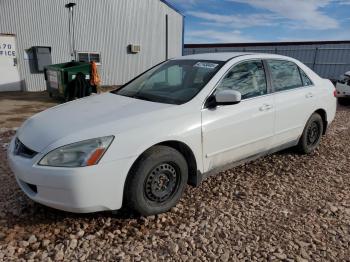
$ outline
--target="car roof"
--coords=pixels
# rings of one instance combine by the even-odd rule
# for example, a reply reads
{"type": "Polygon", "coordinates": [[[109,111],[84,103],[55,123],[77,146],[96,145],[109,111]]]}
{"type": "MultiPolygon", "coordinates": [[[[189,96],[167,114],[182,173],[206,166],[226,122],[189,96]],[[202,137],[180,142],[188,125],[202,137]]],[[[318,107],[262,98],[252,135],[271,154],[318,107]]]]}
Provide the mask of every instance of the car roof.
{"type": "Polygon", "coordinates": [[[216,53],[210,53],[196,54],[184,56],[175,59],[192,60],[204,60],[223,61],[227,61],[233,58],[244,55],[250,54],[251,53],[239,52],[220,52],[216,53]]]}
{"type": "Polygon", "coordinates": [[[218,52],[216,53],[210,53],[196,54],[184,56],[177,58],[174,59],[179,60],[199,60],[220,61],[227,61],[237,57],[249,55],[253,55],[258,58],[261,57],[262,59],[271,58],[277,58],[290,59],[289,57],[281,56],[282,55],[271,54],[261,53],[263,54],[258,53],[242,52],[218,52]]]}

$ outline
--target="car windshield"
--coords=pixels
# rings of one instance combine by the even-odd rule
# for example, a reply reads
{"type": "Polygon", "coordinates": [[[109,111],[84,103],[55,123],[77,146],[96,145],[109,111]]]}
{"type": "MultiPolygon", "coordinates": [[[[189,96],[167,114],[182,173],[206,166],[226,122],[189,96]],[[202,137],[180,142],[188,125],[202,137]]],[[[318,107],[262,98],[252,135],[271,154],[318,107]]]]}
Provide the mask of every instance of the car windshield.
{"type": "Polygon", "coordinates": [[[113,92],[114,94],[155,102],[173,104],[182,104],[189,101],[198,94],[217,72],[225,62],[219,61],[189,60],[170,60],[159,65],[142,74],[118,90],[113,92]]]}

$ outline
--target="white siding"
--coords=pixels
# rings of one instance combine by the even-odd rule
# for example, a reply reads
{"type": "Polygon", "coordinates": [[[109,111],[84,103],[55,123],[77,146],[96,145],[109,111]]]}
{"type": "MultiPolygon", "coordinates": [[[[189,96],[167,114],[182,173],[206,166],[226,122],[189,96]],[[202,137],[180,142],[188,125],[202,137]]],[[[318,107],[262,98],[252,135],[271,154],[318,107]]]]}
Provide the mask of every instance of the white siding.
{"type": "MultiPolygon", "coordinates": [[[[77,5],[74,9],[76,51],[94,51],[101,52],[101,59],[102,63],[100,70],[103,83],[108,85],[124,83],[148,68],[164,60],[166,55],[165,42],[165,15],[169,15],[169,57],[181,56],[182,52],[182,37],[183,19],[181,15],[159,0],[76,0],[77,5]],[[141,52],[137,54],[129,54],[127,50],[128,44],[141,44],[141,52]]],[[[24,59],[24,50],[34,46],[51,46],[53,64],[70,61],[70,55],[68,33],[68,11],[64,6],[70,0],[0,0],[0,33],[11,33],[16,35],[17,43],[18,63],[21,77],[24,81],[23,90],[34,91],[46,90],[43,74],[34,74],[30,73],[29,61],[24,59]]]]}

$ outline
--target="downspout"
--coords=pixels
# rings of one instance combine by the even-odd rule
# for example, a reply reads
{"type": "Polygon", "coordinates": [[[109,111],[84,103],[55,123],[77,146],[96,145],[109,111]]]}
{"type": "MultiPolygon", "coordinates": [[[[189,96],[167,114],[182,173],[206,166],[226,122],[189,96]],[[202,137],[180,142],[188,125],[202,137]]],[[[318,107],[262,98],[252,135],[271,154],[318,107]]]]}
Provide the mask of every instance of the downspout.
{"type": "Polygon", "coordinates": [[[185,54],[184,40],[185,34],[185,17],[186,16],[182,15],[182,56],[186,55],[185,54]]]}

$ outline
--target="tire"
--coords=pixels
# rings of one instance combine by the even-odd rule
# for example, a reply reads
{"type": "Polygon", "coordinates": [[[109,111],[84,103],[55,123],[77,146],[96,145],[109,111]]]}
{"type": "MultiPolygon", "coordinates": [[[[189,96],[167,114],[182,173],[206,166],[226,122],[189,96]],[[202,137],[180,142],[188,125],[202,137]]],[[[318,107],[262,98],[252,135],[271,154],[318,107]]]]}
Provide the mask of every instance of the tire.
{"type": "Polygon", "coordinates": [[[129,172],[126,182],[124,203],[128,209],[129,208],[141,215],[146,216],[158,214],[166,212],[174,206],[178,202],[182,195],[186,184],[187,184],[188,172],[187,162],[181,153],[174,149],[166,146],[155,146],[144,153],[137,161],[129,172]]]}
{"type": "Polygon", "coordinates": [[[298,148],[300,152],[304,154],[308,154],[314,151],[319,145],[323,134],[324,128],[324,124],[322,118],[319,114],[315,113],[309,118],[309,119],[305,127],[302,135],[299,141],[298,148]]]}

